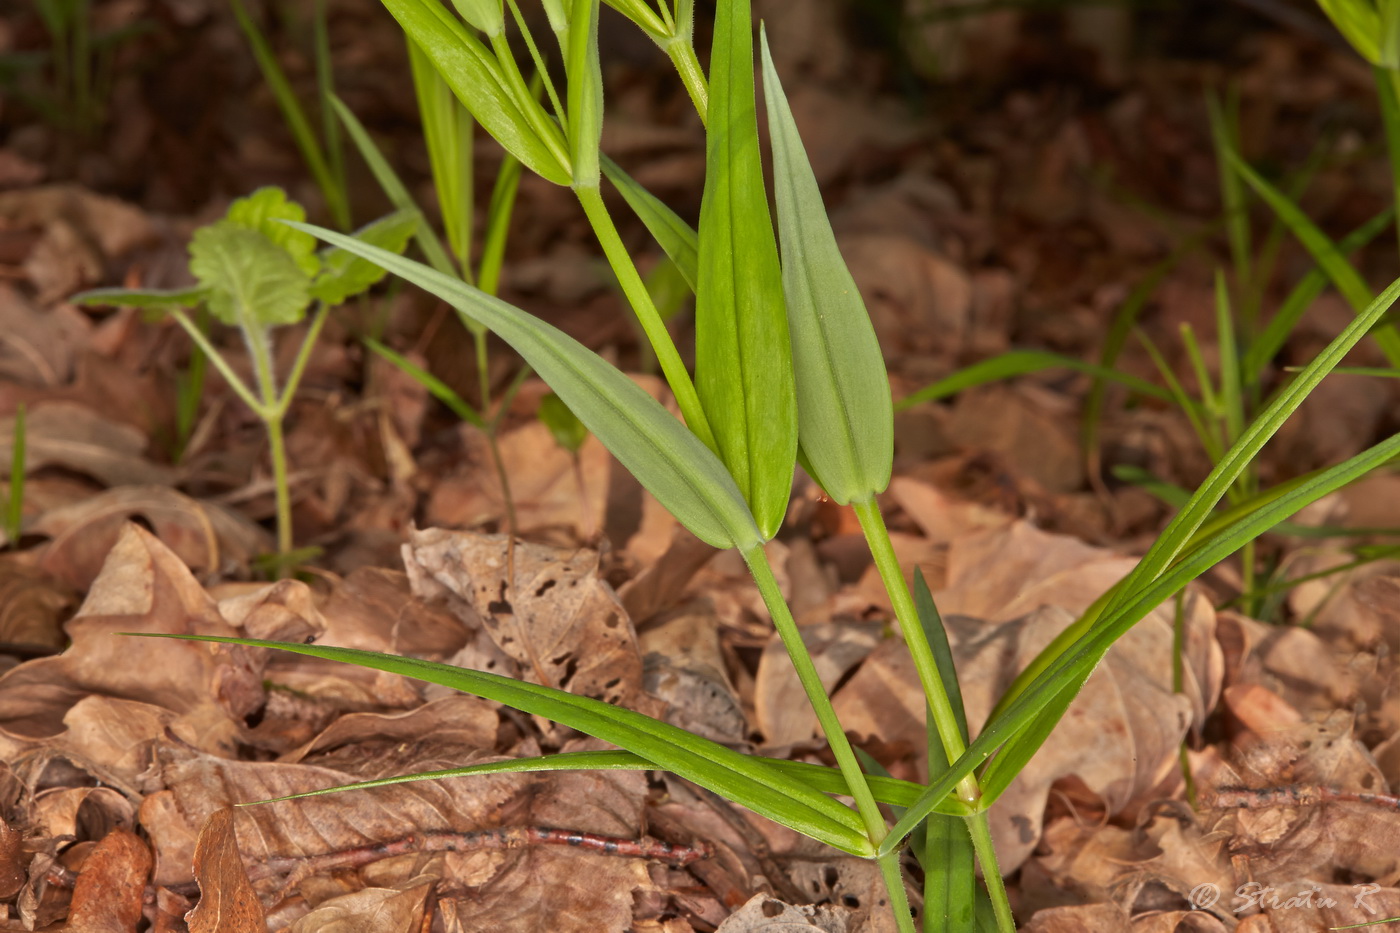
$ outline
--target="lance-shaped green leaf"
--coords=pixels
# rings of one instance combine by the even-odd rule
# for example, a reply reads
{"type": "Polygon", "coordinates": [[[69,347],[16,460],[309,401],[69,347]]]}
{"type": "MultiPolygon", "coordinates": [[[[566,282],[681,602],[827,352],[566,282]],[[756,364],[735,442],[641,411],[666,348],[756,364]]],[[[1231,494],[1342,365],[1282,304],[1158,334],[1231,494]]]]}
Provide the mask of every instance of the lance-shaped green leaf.
{"type": "MultiPolygon", "coordinates": [[[[312,283],[311,291],[312,297],[332,305],[344,302],[347,298],[359,294],[381,280],[388,273],[385,269],[361,257],[338,248],[331,248],[322,257],[323,272],[312,283]]],[[[355,233],[354,237],[360,241],[400,254],[419,225],[419,213],[414,210],[401,210],[373,222],[355,233]]]]}
{"type": "MultiPolygon", "coordinates": [[[[391,776],[301,793],[259,802],[314,796],[348,790],[360,790],[418,781],[508,773],[525,773],[579,770],[660,770],[654,762],[626,750],[600,750],[562,753],[492,762],[433,771],[391,776]]],[[[848,795],[848,788],[839,770],[818,764],[756,756],[746,756],[782,773],[786,780],[797,782],[826,794],[848,795]]],[[[917,800],[923,789],[922,785],[890,777],[870,775],[868,779],[873,792],[880,802],[896,806],[905,806],[917,800]]],[[[939,812],[947,811],[951,815],[967,815],[966,806],[949,797],[939,812]]]]}
{"type": "Polygon", "coordinates": [[[1390,68],[1400,67],[1400,0],[1318,0],[1319,5],[1337,28],[1360,55],[1373,65],[1390,68]]]}
{"type": "Polygon", "coordinates": [[[599,187],[599,161],[603,116],[603,87],[598,45],[598,26],[599,0],[573,0],[566,55],[568,135],[574,187],[599,187]]]}
{"type": "Polygon", "coordinates": [[[698,272],[698,234],[690,225],[666,205],[648,191],[613,161],[604,155],[602,159],[602,170],[679,270],[692,291],[696,291],[698,272]]]}
{"type": "Polygon", "coordinates": [[[453,14],[444,8],[438,0],[380,0],[410,37],[422,50],[467,109],[503,147],[533,171],[552,182],[565,186],[571,183],[570,163],[562,131],[528,94],[518,95],[492,52],[453,14]],[[526,109],[537,111],[527,116],[526,109]]]}
{"type": "Polygon", "coordinates": [[[696,388],[724,462],[743,492],[766,539],[775,534],[785,514],[790,495],[797,443],[796,399],[781,270],[764,185],[754,100],[752,33],[748,0],[723,0],[717,10],[711,59],[710,105],[706,149],[706,174],[699,228],[699,261],[696,312],[696,388]]]}
{"type": "Polygon", "coordinates": [[[841,255],[823,205],[821,195],[768,49],[766,32],[761,32],[764,82],[774,163],[774,182],[782,251],[782,274],[791,338],[799,417],[799,438],[805,461],[826,493],[839,504],[865,500],[886,488],[890,480],[893,454],[893,414],[891,394],[881,351],[862,298],[841,255]]]}
{"type": "MultiPolygon", "coordinates": [[[[629,19],[657,43],[662,44],[672,36],[672,29],[645,0],[607,0],[608,5],[629,19]]],[[[664,4],[668,0],[660,0],[664,4]]]]}
{"type": "Polygon", "coordinates": [[[274,649],[379,670],[433,683],[498,702],[517,710],[547,718],[613,744],[799,832],[855,855],[868,856],[874,852],[854,811],[801,782],[785,780],[782,772],[755,758],[637,712],[559,690],[425,660],[333,646],[285,644],[261,640],[205,636],[151,635],[274,649]]]}
{"type": "Polygon", "coordinates": [[[209,310],[223,323],[247,328],[295,324],[302,319],[310,302],[310,277],[293,256],[262,233],[239,225],[226,218],[196,231],[190,243],[190,269],[207,292],[209,310]]]}
{"type": "Polygon", "coordinates": [[[749,547],[763,540],[737,486],[714,454],[650,395],[606,361],[557,329],[492,296],[426,266],[322,228],[299,225],[325,241],[366,258],[439,297],[492,330],[515,349],[648,491],[697,537],[717,547],[749,547]]]}
{"type": "MultiPolygon", "coordinates": [[[[473,119],[415,42],[407,41],[410,64],[433,180],[447,238],[461,270],[469,269],[473,215],[473,119]]],[[[378,178],[382,170],[373,169],[378,178]]],[[[406,206],[395,200],[396,207],[406,206]]],[[[363,153],[367,146],[359,145],[363,153]]]]}
{"type": "Polygon", "coordinates": [[[206,288],[196,286],[177,289],[141,289],[107,288],[89,290],[73,296],[69,299],[74,304],[108,306],[133,307],[144,310],[161,311],[177,308],[190,308],[202,303],[208,295],[206,288]]]}

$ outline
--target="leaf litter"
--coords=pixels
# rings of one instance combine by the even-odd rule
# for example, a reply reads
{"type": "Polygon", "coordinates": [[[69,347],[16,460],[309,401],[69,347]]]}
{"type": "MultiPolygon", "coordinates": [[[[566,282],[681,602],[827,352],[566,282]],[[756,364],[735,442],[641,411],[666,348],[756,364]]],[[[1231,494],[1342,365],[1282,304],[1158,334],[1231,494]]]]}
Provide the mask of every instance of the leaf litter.
{"type": "MultiPolygon", "coordinates": [[[[590,439],[576,464],[532,416],[545,387],[528,381],[505,414],[500,442],[523,539],[505,541],[504,493],[485,441],[360,347],[355,308],[331,321],[288,418],[298,539],[324,549],[309,579],[259,584],[252,561],[270,549],[271,490],[257,433],[215,379],[181,456],[173,398],[191,357],[183,339],[126,311],[97,315],[64,302],[76,289],[118,283],[175,288],[188,231],[268,172],[295,178],[270,101],[216,50],[237,46],[233,25],[217,5],[134,0],[124,10],[201,29],[192,54],[156,54],[165,81],[117,80],[107,152],[78,155],[62,133],[15,106],[0,116],[0,461],[8,472],[16,408],[28,410],[22,539],[0,555],[0,889],[4,929],[180,930],[885,930],[881,885],[869,864],[834,854],[669,776],[639,772],[495,774],[240,806],[251,801],[405,773],[599,747],[551,724],[403,678],[250,649],[116,637],[119,632],[235,634],[391,651],[501,672],[626,704],[743,749],[819,762],[812,724],[742,566],[690,538],[590,439]],[[222,95],[180,116],[181,89],[245,83],[222,95]],[[221,136],[245,141],[228,157],[192,149],[221,136]]],[[[1242,582],[1224,567],[1148,617],[1109,654],[1048,743],[991,811],[999,853],[1026,930],[1300,931],[1399,916],[1400,727],[1396,563],[1380,561],[1310,579],[1276,595],[1267,621],[1226,606],[1242,582]]],[[[975,92],[939,96],[947,121],[935,134],[885,83],[891,50],[862,46],[833,2],[790,11],[768,3],[771,33],[824,183],[843,250],[875,320],[899,396],[1010,346],[1037,346],[1093,360],[1112,316],[1145,270],[1214,216],[1215,168],[1198,101],[1203,67],[1162,55],[1128,66],[1121,22],[1085,24],[1123,11],[1068,10],[1059,40],[1014,9],[972,19],[982,52],[969,58],[935,19],[902,39],[898,67],[925,71],[929,48],[975,92]],[[995,75],[1057,59],[1074,36],[1091,35],[1102,71],[998,89],[995,75]]],[[[1077,446],[1084,377],[1048,370],[900,414],[896,476],[885,502],[905,572],[923,571],[946,618],[974,731],[1022,665],[1125,572],[1166,513],[1147,493],[1084,472],[1077,446]]],[[[896,776],[923,780],[923,700],[851,516],[801,484],[785,529],[770,546],[786,594],[850,734],[896,776]]],[[[565,193],[526,178],[504,284],[514,297],[634,370],[641,362],[565,193]]],[[[1248,97],[1252,147],[1296,161],[1310,114],[1365,87],[1353,64],[1293,33],[1242,31],[1235,60],[1248,97]]],[[[686,215],[695,216],[703,135],[633,62],[608,77],[628,117],[608,148],[686,215]]],[[[1348,566],[1400,512],[1393,476],[1376,474],[1298,519],[1331,536],[1269,539],[1281,580],[1348,566]]],[[[1385,427],[1395,392],[1331,380],[1263,461],[1269,482],[1336,460],[1385,427]]],[[[1180,412],[1111,392],[1100,439],[1104,460],[1190,486],[1206,465],[1180,412]]],[[[385,298],[382,336],[470,394],[476,373],[455,354],[466,342],[417,296],[385,298]]],[[[1208,335],[1211,263],[1192,256],[1170,270],[1139,326],[1184,371],[1178,324],[1208,335]]],[[[1361,220],[1381,188],[1369,174],[1325,166],[1317,180],[1319,216],[1340,230],[1361,220]]],[[[331,19],[338,47],[379,68],[402,65],[374,18],[349,4],[331,19]]],[[[410,103],[370,86],[368,66],[342,77],[352,109],[403,126],[410,103]]],[[[1351,313],[1324,294],[1291,337],[1279,362],[1301,359],[1351,313]]],[[[1157,378],[1143,350],[1130,342],[1118,364],[1133,376],[1157,378]]],[[[500,391],[512,364],[494,350],[489,381],[500,391]]],[[[120,54],[159,50],[159,27],[120,54]]]]}

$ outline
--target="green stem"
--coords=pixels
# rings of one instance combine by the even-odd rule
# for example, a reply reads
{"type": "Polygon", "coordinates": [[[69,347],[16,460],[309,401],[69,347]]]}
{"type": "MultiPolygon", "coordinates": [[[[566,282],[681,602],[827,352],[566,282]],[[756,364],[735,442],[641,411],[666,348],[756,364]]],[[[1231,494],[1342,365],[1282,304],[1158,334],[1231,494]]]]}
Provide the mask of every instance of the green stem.
{"type": "MultiPolygon", "coordinates": [[[[1400,70],[1391,68],[1375,67],[1375,75],[1384,131],[1386,138],[1391,170],[1395,204],[1400,207],[1400,70]]],[[[1400,232],[1400,212],[1397,212],[1397,232],[1400,232]]]]}
{"type": "MultiPolygon", "coordinates": [[[[873,558],[892,603],[899,624],[927,699],[933,721],[948,761],[956,761],[966,751],[957,719],[939,674],[933,652],[924,634],[913,599],[906,584],[877,501],[873,496],[864,502],[852,503],[873,558]]],[[[981,796],[974,776],[969,776],[959,786],[958,794],[964,802],[975,807],[981,796]]]]}
{"type": "Polygon", "coordinates": [[[183,309],[171,309],[171,315],[177,321],[225,379],[236,394],[261,420],[266,414],[262,404],[238,375],[229,365],[207,337],[186,314],[183,309]]]}
{"type": "MultiPolygon", "coordinates": [[[[935,774],[949,762],[957,761],[966,749],[960,727],[938,669],[934,654],[925,634],[912,596],[906,583],[876,499],[872,496],[864,502],[854,502],[853,506],[894,611],[927,700],[929,715],[947,758],[939,758],[936,749],[930,749],[930,773],[935,774]]],[[[980,807],[981,793],[975,774],[969,774],[957,784],[956,792],[959,798],[976,811],[965,819],[1001,930],[1012,933],[1015,929],[991,838],[987,812],[980,807]]]]}
{"type": "Polygon", "coordinates": [[[877,847],[887,834],[887,827],[853,749],[837,717],[789,608],[782,596],[761,542],[739,550],[748,566],[820,725],[863,820],[870,839],[877,847]]]}
{"type": "Polygon", "coordinates": [[[999,931],[1003,933],[1015,933],[1015,922],[999,866],[985,811],[964,819],[979,863],[982,867],[984,880],[993,909],[999,931]]]}
{"type": "Polygon", "coordinates": [[[330,307],[323,302],[318,305],[288,377],[279,397],[276,401],[274,410],[278,418],[285,416],[307,366],[311,352],[328,317],[330,307]]]}
{"type": "Polygon", "coordinates": [[[602,248],[657,357],[663,372],[690,430],[713,450],[718,448],[690,376],[638,272],[609,215],[598,187],[576,187],[575,192],[602,248]]]}
{"type": "MultiPolygon", "coordinates": [[[[269,440],[274,482],[277,525],[277,543],[279,556],[286,558],[293,550],[293,533],[289,482],[282,416],[278,414],[265,421],[269,440]]],[[[286,562],[279,562],[277,576],[283,576],[287,569],[286,562]]]]}
{"type": "Polygon", "coordinates": [[[902,933],[916,933],[904,884],[902,869],[900,863],[900,851],[897,851],[878,857],[877,861],[890,896],[890,908],[893,913],[897,928],[902,933]]]}
{"type": "Polygon", "coordinates": [[[704,73],[698,61],[693,44],[689,39],[676,38],[666,44],[666,50],[690,96],[703,125],[707,125],[709,91],[704,73]]]}

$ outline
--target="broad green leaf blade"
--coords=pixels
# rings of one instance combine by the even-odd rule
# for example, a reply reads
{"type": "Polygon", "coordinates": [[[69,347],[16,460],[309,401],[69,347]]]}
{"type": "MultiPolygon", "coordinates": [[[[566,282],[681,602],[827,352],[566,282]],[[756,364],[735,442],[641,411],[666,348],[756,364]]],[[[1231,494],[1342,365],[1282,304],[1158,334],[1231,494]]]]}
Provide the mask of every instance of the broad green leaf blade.
{"type": "MultiPolygon", "coordinates": [[[[1226,154],[1235,169],[1271,207],[1329,277],[1338,290],[1359,315],[1372,301],[1372,292],[1360,274],[1345,257],[1334,242],[1321,231],[1293,201],[1259,175],[1234,150],[1226,148],[1226,154]]],[[[1400,367],[1400,336],[1392,325],[1386,325],[1376,330],[1373,338],[1393,366],[1400,367]]]]}
{"type": "Polygon", "coordinates": [[[610,158],[602,156],[602,171],[614,185],[666,254],[681,272],[693,293],[696,289],[698,276],[698,234],[688,223],[638,183],[610,158]]]}
{"type": "Polygon", "coordinates": [[[487,427],[485,420],[477,411],[447,384],[401,355],[377,341],[366,338],[365,343],[374,352],[398,368],[417,382],[461,419],[483,430],[487,427]]]}
{"type": "MultiPolygon", "coordinates": [[[[322,261],[325,270],[312,284],[311,292],[313,297],[330,305],[342,303],[348,298],[361,293],[380,281],[387,273],[383,268],[363,258],[337,248],[326,251],[322,261]]],[[[354,234],[355,238],[365,243],[401,254],[420,223],[421,215],[415,210],[401,210],[371,223],[354,234]]]]}
{"type": "MultiPolygon", "coordinates": [[[[409,60],[437,199],[448,241],[460,269],[470,270],[473,212],[473,119],[415,42],[408,40],[409,60]]],[[[428,261],[441,271],[449,272],[430,257],[428,261]]],[[[390,195],[397,208],[407,206],[390,195]]],[[[407,190],[403,191],[403,199],[408,200],[407,190]]]]}
{"type": "Polygon", "coordinates": [[[599,162],[603,115],[603,87],[598,46],[599,0],[573,0],[566,58],[568,127],[567,132],[572,169],[572,182],[575,187],[599,187],[599,162]]]}
{"type": "Polygon", "coordinates": [[[533,171],[554,183],[567,186],[572,181],[563,134],[547,118],[531,119],[521,108],[539,105],[531,99],[523,101],[512,91],[507,77],[492,52],[437,0],[380,0],[407,34],[424,52],[467,109],[500,144],[533,171]],[[553,125],[549,138],[540,137],[537,127],[553,125]]]}
{"type": "Polygon", "coordinates": [[[454,271],[452,262],[437,235],[405,186],[359,120],[339,98],[332,97],[330,103],[356,146],[361,156],[392,205],[398,210],[411,210],[417,213],[418,221],[415,237],[426,259],[437,270],[451,275],[454,271]]]}
{"type": "Polygon", "coordinates": [[[785,515],[791,491],[798,435],[795,387],[781,270],[764,185],[754,101],[753,56],[749,0],[722,0],[716,13],[711,61],[711,95],[706,147],[706,173],[699,227],[699,259],[696,310],[696,388],[723,461],[744,494],[765,540],[775,535],[785,515]]]}
{"type": "Polygon", "coordinates": [[[258,232],[235,224],[227,218],[197,230],[190,244],[190,269],[208,294],[208,306],[212,314],[222,322],[232,326],[259,328],[297,323],[303,318],[310,302],[310,278],[289,253],[258,232]]]}
{"type": "Polygon", "coordinates": [[[613,744],[792,829],[850,853],[867,857],[874,851],[855,812],[804,784],[784,780],[781,773],[756,759],[637,712],[559,690],[425,660],[333,646],[289,644],[254,639],[146,634],[150,637],[170,637],[280,650],[418,679],[495,701],[517,710],[555,721],[613,744]]]}
{"type": "Polygon", "coordinates": [[[279,221],[288,220],[302,222],[307,218],[300,204],[289,200],[282,188],[267,186],[258,189],[249,196],[235,200],[228,209],[227,219],[234,224],[259,233],[286,251],[307,275],[315,276],[321,267],[315,254],[316,239],[279,221]]]}
{"type": "Polygon", "coordinates": [[[658,501],[699,538],[717,547],[746,547],[763,540],[736,485],[714,454],[654,399],[614,367],[559,330],[494,297],[428,267],[324,229],[303,226],[327,242],[363,256],[410,281],[485,324],[519,352],[582,421],[658,501]]]}
{"type": "Polygon", "coordinates": [[[921,403],[948,397],[975,386],[1047,369],[1063,368],[1093,376],[1098,379],[1119,383],[1142,395],[1172,401],[1172,393],[1147,381],[1115,369],[1047,351],[1033,350],[1013,350],[969,366],[898,401],[894,406],[897,411],[902,411],[921,403]]]}
{"type": "Polygon", "coordinates": [[[1004,743],[1035,725],[1014,755],[1024,762],[1049,732],[1043,717],[1059,717],[1107,650],[1136,622],[1192,579],[1254,538],[1293,515],[1299,509],[1400,454],[1400,434],[1266,502],[1233,525],[1194,545],[1193,538],[1225,493],[1291,413],[1400,296],[1398,279],[1334,339],[1244,432],[1130,574],[1121,581],[1097,621],[1034,679],[1029,687],[995,716],[954,766],[934,779],[919,800],[899,821],[881,849],[891,849],[969,773],[1004,743]]]}
{"type": "Polygon", "coordinates": [[[191,287],[165,290],[159,289],[139,289],[107,288],[88,290],[72,296],[69,300],[75,304],[86,305],[132,307],[147,310],[165,310],[178,307],[189,308],[201,303],[207,298],[207,290],[202,287],[191,287]]]}
{"type": "Polygon", "coordinates": [[[888,487],[893,460],[893,414],[890,388],[881,350],[863,300],[837,246],[822,198],[768,48],[765,32],[761,30],[764,83],[773,156],[778,224],[781,235],[783,281],[791,339],[799,422],[799,441],[812,476],[838,505],[869,498],[888,487]]]}

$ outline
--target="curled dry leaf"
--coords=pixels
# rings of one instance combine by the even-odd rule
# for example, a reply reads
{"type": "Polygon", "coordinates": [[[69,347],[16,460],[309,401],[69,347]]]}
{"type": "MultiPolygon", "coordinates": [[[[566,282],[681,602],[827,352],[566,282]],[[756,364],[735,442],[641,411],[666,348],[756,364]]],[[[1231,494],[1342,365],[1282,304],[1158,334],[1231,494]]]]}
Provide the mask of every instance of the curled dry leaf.
{"type": "Polygon", "coordinates": [[[199,835],[193,859],[193,871],[200,890],[200,901],[185,917],[190,933],[266,933],[266,923],[262,905],[248,878],[233,828],[233,812],[231,808],[223,808],[210,815],[199,835]]]}
{"type": "Polygon", "coordinates": [[[121,631],[231,635],[237,633],[219,616],[216,606],[174,552],[137,525],[126,524],[77,616],[66,625],[71,645],[63,655],[23,663],[0,677],[0,730],[35,740],[64,732],[64,717],[81,699],[94,694],[140,702],[174,713],[173,732],[198,747],[232,750],[242,718],[262,704],[259,653],[239,647],[117,637],[121,631]]]}
{"type": "Polygon", "coordinates": [[[23,886],[26,878],[26,869],[27,861],[22,848],[23,834],[20,830],[13,828],[4,819],[0,817],[0,899],[12,898],[23,886]]]}
{"type": "Polygon", "coordinates": [[[268,552],[271,546],[267,533],[250,521],[214,503],[196,501],[166,486],[121,486],[39,516],[27,530],[51,538],[43,547],[39,567],[79,589],[88,589],[128,522],[142,518],[185,565],[205,573],[219,572],[229,566],[244,567],[256,554],[268,552]]]}
{"type": "MultiPolygon", "coordinates": [[[[377,933],[417,933],[422,927],[433,884],[420,882],[403,888],[371,887],[327,899],[292,924],[287,933],[345,933],[362,930],[377,933]]],[[[192,925],[190,933],[196,933],[192,925]]]]}
{"type": "Polygon", "coordinates": [[[0,343],[0,376],[21,385],[50,387],[65,384],[72,375],[75,353],[91,329],[91,324],[78,310],[66,304],[44,311],[37,309],[8,285],[0,284],[0,332],[6,336],[0,343]]]}
{"type": "Polygon", "coordinates": [[[135,933],[142,918],[145,889],[152,868],[152,855],[146,845],[129,829],[117,828],[101,838],[87,858],[77,879],[65,929],[71,933],[135,933]]]}
{"type": "Polygon", "coordinates": [[[15,562],[0,563],[0,654],[16,651],[50,653],[62,649],[65,639],[61,625],[76,605],[76,596],[70,588],[32,567],[15,562]]]}
{"type": "Polygon", "coordinates": [[[406,567],[418,595],[444,591],[462,605],[464,618],[479,617],[495,645],[518,665],[522,677],[534,682],[628,706],[640,689],[641,662],[630,618],[610,587],[598,575],[599,553],[586,549],[563,549],[518,542],[509,555],[506,537],[430,529],[412,532],[404,551],[406,567]]]}

